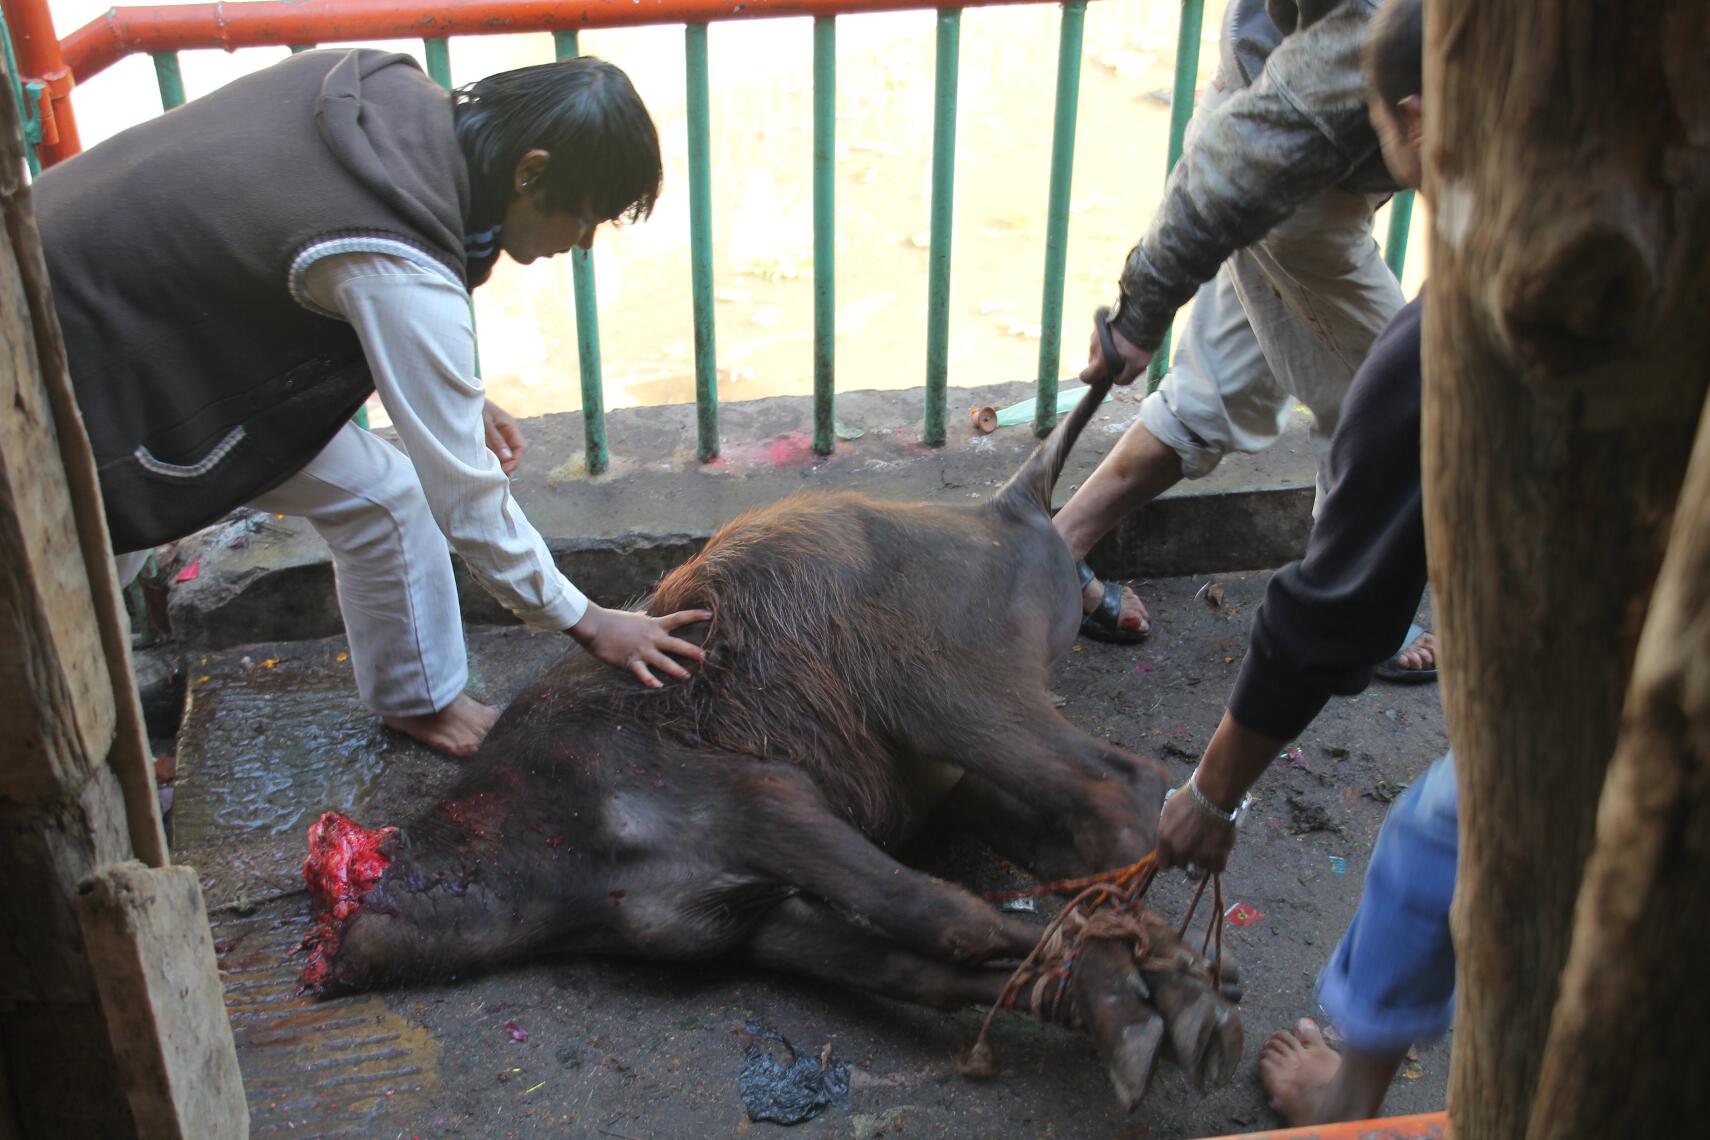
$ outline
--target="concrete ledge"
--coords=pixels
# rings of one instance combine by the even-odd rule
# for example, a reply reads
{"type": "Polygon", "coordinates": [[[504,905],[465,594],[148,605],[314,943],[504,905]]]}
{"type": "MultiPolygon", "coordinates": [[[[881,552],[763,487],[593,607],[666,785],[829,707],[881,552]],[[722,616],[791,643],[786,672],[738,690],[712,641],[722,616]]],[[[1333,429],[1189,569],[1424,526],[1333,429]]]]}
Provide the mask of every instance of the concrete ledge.
{"type": "MultiPolygon", "coordinates": [[[[978,405],[1005,406],[1032,395],[1030,384],[951,390],[949,440],[939,449],[921,444],[922,391],[841,393],[836,416],[843,434],[832,457],[815,457],[810,448],[811,401],[792,396],[722,406],[723,455],[709,465],[696,462],[693,406],[621,409],[607,416],[612,469],[596,478],[586,474],[578,412],[526,421],[529,450],[512,490],[548,543],[560,568],[597,603],[617,606],[645,594],[664,573],[694,553],[718,527],[748,509],[808,490],[856,490],[879,498],[950,503],[985,498],[1008,479],[1037,441],[1025,426],[980,435],[971,429],[967,410],[978,405]]],[[[1093,564],[1103,573],[1132,577],[1159,577],[1274,567],[1300,554],[1309,528],[1313,472],[1302,416],[1275,447],[1258,456],[1232,456],[1206,479],[1182,483],[1130,519],[1093,551],[1093,564]]],[[[195,579],[173,585],[169,610],[175,641],[212,648],[257,641],[320,638],[341,632],[328,550],[303,520],[240,512],[180,544],[179,564],[200,560],[195,579]]],[[[1059,504],[1079,486],[1135,416],[1140,393],[1118,392],[1084,433],[1058,485],[1059,504]]],[[[497,624],[512,620],[456,565],[465,621],[497,624]]]]}

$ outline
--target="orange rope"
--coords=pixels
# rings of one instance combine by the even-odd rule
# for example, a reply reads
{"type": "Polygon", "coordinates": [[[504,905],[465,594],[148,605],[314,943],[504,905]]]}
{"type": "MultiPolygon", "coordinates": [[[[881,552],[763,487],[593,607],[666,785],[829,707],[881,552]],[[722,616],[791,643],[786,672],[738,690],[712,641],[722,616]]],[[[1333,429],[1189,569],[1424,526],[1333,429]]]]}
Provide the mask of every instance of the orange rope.
{"type": "MultiPolygon", "coordinates": [[[[1073,897],[1046,928],[1032,950],[1009,977],[982,1022],[978,1037],[968,1053],[967,1070],[986,1074],[995,1070],[990,1059],[989,1031],[998,1009],[1013,1008],[1017,995],[1029,983],[1033,984],[1032,1011],[1038,1018],[1055,1017],[1067,989],[1077,953],[1083,942],[1096,938],[1131,938],[1136,961],[1143,970],[1179,969],[1175,960],[1154,958],[1143,920],[1147,912],[1141,903],[1159,871],[1155,851],[1134,864],[1082,878],[1057,881],[1023,889],[986,893],[984,899],[995,902],[1073,892],[1073,897]],[[1079,930],[1065,948],[1062,933],[1071,919],[1078,920],[1079,930]],[[1053,957],[1062,952],[1061,963],[1035,968],[1043,956],[1053,957]],[[1057,981],[1056,992],[1046,999],[1045,984],[1054,977],[1057,981]],[[1107,901],[1113,904],[1095,924],[1094,916],[1107,901]]],[[[1183,941],[1208,882],[1213,885],[1215,910],[1210,915],[1200,954],[1202,959],[1215,937],[1217,955],[1210,975],[1214,991],[1221,988],[1223,898],[1220,874],[1208,874],[1201,880],[1177,936],[1183,941]]],[[[1072,1022],[1076,1013],[1071,1003],[1067,1020],[1072,1022]]]]}

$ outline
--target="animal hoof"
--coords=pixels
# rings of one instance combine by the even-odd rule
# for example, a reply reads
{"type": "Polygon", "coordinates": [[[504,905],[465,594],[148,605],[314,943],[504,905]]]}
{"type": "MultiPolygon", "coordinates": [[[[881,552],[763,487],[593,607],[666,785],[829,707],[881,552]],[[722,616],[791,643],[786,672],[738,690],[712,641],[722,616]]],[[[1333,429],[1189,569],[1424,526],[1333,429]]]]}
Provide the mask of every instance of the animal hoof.
{"type": "Polygon", "coordinates": [[[1164,1028],[1162,1019],[1155,1017],[1125,1026],[1105,1062],[1115,1094],[1124,1111],[1133,1112],[1145,1095],[1164,1043],[1164,1028]]]}
{"type": "Polygon", "coordinates": [[[1202,1089],[1215,1089],[1228,1085],[1240,1063],[1244,1047],[1244,1033],[1240,1017],[1235,1010],[1219,1003],[1213,1017],[1213,1033],[1201,1061],[1198,1083],[1202,1089]]]}

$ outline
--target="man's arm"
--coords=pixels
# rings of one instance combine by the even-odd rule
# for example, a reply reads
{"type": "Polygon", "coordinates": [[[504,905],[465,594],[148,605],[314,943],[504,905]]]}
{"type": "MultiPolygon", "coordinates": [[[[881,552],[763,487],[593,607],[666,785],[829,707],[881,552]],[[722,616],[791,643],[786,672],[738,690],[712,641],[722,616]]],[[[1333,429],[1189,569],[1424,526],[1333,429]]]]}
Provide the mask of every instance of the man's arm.
{"type": "Polygon", "coordinates": [[[1216,871],[1224,866],[1235,842],[1234,827],[1213,813],[1231,813],[1284,745],[1304,731],[1332,695],[1358,693],[1369,683],[1372,666],[1393,651],[1405,632],[1426,581],[1420,466],[1420,300],[1403,308],[1373,348],[1350,389],[1328,459],[1332,484],[1301,560],[1279,570],[1269,582],[1228,707],[1193,777],[1198,790],[1171,797],[1159,826],[1159,852],[1166,865],[1189,862],[1216,871]]]}
{"type": "Polygon", "coordinates": [[[1111,325],[1138,348],[1149,351],[1158,347],[1176,312],[1232,253],[1256,242],[1315,193],[1335,184],[1375,151],[1377,144],[1368,120],[1360,57],[1367,25],[1376,6],[1368,0],[1346,0],[1316,22],[1286,37],[1271,55],[1257,81],[1212,110],[1198,126],[1194,144],[1177,163],[1146,235],[1129,253],[1121,279],[1121,301],[1111,325]]]}
{"type": "Polygon", "coordinates": [[[474,375],[474,332],[467,293],[449,279],[398,258],[381,254],[347,254],[324,259],[307,271],[305,284],[316,303],[348,320],[359,337],[380,397],[415,470],[436,522],[482,587],[532,629],[566,630],[582,618],[589,602],[557,569],[544,542],[511,495],[509,480],[485,440],[485,391],[474,375]]]}

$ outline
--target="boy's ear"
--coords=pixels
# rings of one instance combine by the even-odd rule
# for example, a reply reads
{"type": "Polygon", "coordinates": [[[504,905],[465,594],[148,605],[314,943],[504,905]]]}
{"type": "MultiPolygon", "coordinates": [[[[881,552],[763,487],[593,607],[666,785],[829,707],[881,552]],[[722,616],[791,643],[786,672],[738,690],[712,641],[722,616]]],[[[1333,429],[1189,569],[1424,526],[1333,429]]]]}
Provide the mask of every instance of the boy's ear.
{"type": "Polygon", "coordinates": [[[1421,95],[1408,95],[1397,104],[1397,110],[1406,139],[1411,146],[1418,147],[1422,145],[1423,133],[1423,106],[1421,95]]]}

